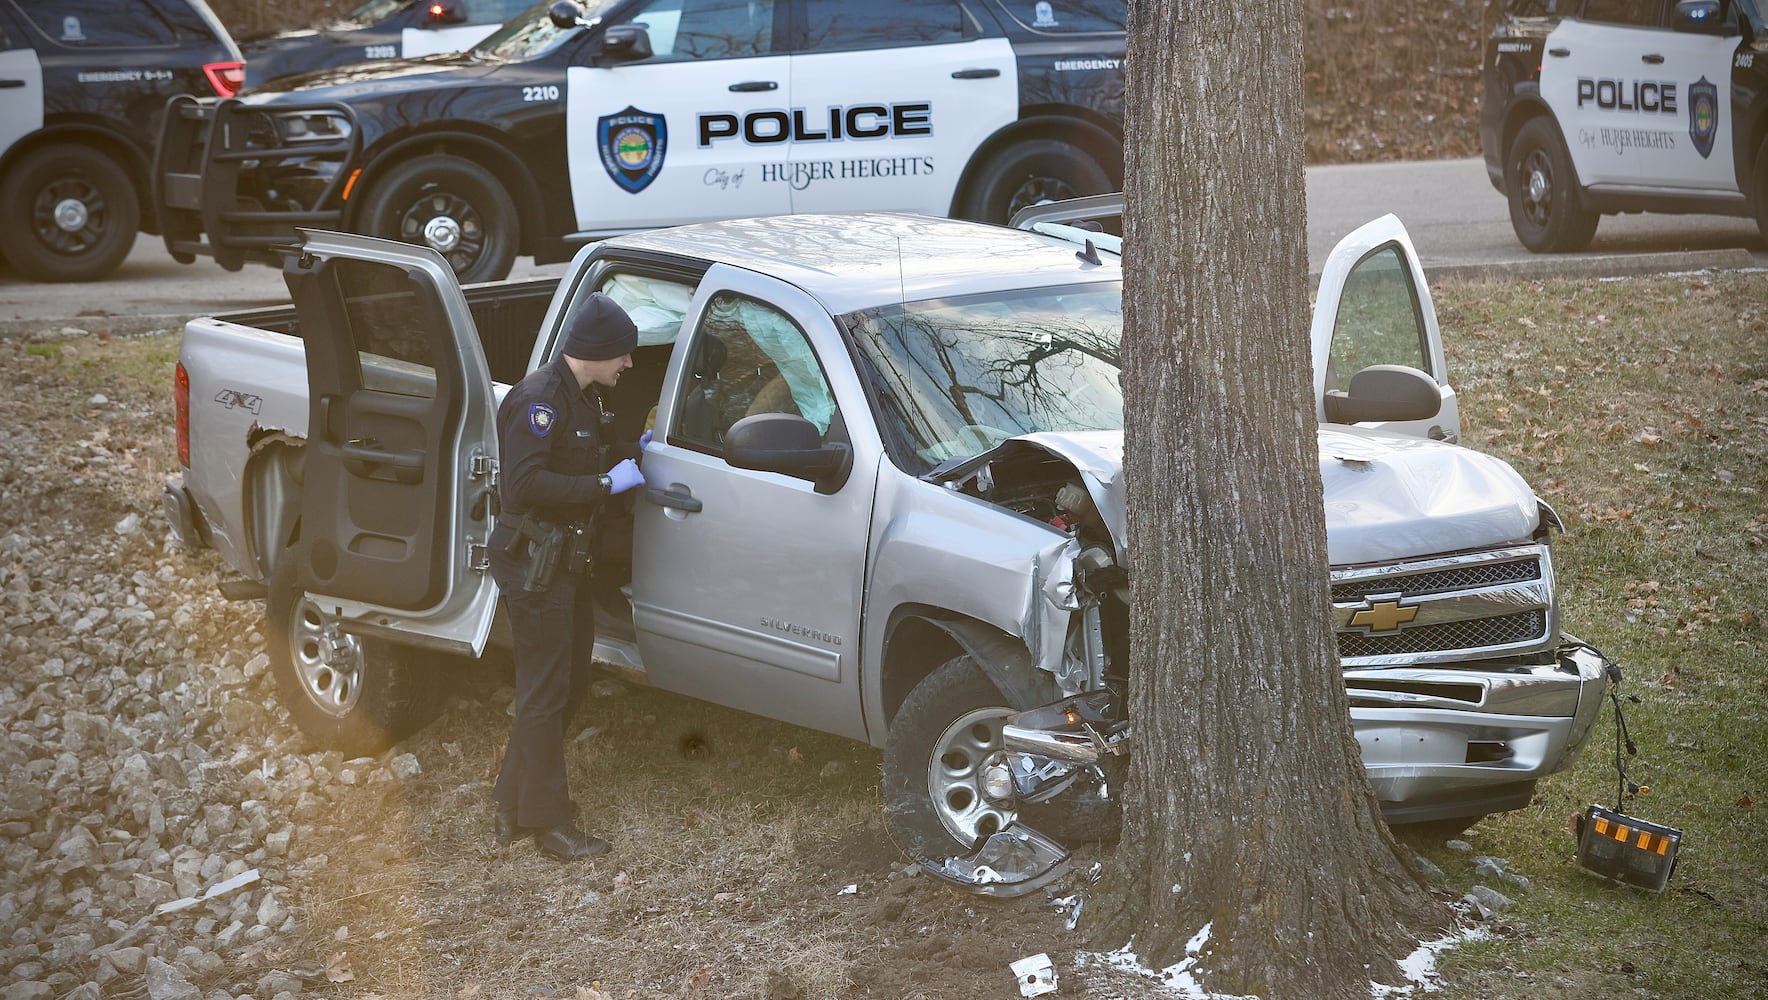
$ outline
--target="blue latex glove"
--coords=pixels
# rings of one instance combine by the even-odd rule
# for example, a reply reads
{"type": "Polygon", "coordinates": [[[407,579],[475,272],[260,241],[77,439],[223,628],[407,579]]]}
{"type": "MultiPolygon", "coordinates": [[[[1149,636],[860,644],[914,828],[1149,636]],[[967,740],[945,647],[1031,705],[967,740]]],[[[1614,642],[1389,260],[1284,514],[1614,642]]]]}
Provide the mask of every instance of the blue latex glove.
{"type": "Polygon", "coordinates": [[[648,447],[652,440],[653,434],[652,430],[646,430],[638,440],[638,445],[642,453],[648,447]]]}
{"type": "Polygon", "coordinates": [[[616,495],[645,484],[645,479],[636,461],[632,459],[625,459],[614,466],[608,473],[611,485],[610,492],[616,495]]]}

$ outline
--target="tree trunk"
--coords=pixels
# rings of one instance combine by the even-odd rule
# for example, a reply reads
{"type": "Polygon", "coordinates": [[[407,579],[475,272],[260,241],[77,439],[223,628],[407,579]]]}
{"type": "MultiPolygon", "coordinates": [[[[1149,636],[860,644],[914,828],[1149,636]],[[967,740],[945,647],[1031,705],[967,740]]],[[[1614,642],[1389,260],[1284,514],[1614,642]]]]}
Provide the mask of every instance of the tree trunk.
{"type": "Polygon", "coordinates": [[[1130,713],[1136,721],[1136,747],[1126,788],[1124,829],[1092,941],[1105,949],[1130,943],[1144,964],[1160,968],[1186,956],[1186,943],[1208,931],[1191,972],[1210,990],[1275,998],[1368,996],[1370,980],[1391,981],[1422,930],[1447,923],[1448,912],[1431,901],[1407,851],[1392,841],[1364,776],[1331,630],[1327,548],[1308,342],[1302,94],[1302,11],[1292,3],[1131,0],[1127,92],[1125,319],[1126,465],[1132,581],[1130,713]]]}

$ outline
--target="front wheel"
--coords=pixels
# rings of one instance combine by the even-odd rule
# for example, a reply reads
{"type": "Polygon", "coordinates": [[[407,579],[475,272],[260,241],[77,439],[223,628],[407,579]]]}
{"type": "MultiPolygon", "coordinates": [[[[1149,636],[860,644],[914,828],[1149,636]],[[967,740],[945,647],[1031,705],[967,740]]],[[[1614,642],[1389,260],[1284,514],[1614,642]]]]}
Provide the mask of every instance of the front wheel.
{"type": "Polygon", "coordinates": [[[427,721],[435,704],[441,676],[434,670],[421,670],[413,651],[379,640],[346,634],[299,589],[292,557],[280,559],[270,582],[267,603],[267,642],[272,674],[282,701],[299,728],[320,747],[352,757],[377,754],[427,721]]]}
{"type": "Polygon", "coordinates": [[[962,218],[1004,224],[1018,211],[1029,206],[1107,192],[1112,188],[1110,178],[1094,159],[1078,147],[1057,140],[1037,139],[1017,143],[992,156],[981,168],[968,187],[956,213],[962,218]]]}
{"type": "Polygon", "coordinates": [[[933,671],[912,689],[890,725],[882,761],[883,790],[890,833],[899,846],[913,858],[942,862],[949,857],[966,854],[1018,817],[1000,732],[1005,720],[1013,711],[1002,694],[969,656],[958,656],[933,671]]]}
{"type": "Polygon", "coordinates": [[[519,245],[519,225],[513,201],[497,178],[477,163],[448,154],[431,154],[404,161],[380,178],[368,194],[362,228],[367,234],[431,247],[449,262],[461,284],[506,278],[519,245]]]}
{"type": "Polygon", "coordinates": [[[46,146],[26,154],[9,170],[0,187],[0,248],[11,265],[28,278],[44,281],[90,281],[108,276],[124,259],[132,247],[141,220],[135,189],[126,173],[109,158],[91,147],[63,143],[46,146]]]}
{"type": "Polygon", "coordinates": [[[1559,132],[1549,119],[1537,116],[1522,127],[1512,145],[1507,161],[1505,182],[1512,225],[1521,243],[1534,253],[1576,252],[1585,249],[1593,238],[1600,216],[1585,206],[1576,173],[1559,132]]]}

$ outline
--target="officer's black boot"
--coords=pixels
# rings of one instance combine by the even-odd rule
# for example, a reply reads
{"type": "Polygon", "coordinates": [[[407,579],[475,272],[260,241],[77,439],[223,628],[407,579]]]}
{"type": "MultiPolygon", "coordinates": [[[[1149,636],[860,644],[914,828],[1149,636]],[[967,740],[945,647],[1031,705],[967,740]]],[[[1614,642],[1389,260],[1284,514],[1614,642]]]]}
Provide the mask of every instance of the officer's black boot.
{"type": "Polygon", "coordinates": [[[535,846],[542,852],[563,861],[573,861],[602,855],[610,851],[610,844],[606,841],[578,830],[574,824],[567,823],[545,830],[535,831],[532,835],[535,846]]]}
{"type": "Polygon", "coordinates": [[[497,806],[494,811],[494,833],[496,841],[499,846],[507,847],[530,832],[527,828],[520,827],[517,823],[514,807],[497,806]]]}

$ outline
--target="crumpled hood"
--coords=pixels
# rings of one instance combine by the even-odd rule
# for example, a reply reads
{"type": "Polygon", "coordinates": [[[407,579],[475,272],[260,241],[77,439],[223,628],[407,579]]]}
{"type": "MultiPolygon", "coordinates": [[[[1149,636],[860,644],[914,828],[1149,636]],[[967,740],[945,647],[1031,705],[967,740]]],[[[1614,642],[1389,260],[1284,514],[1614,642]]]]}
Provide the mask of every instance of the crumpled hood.
{"type": "MultiPolygon", "coordinates": [[[[1491,547],[1529,538],[1541,516],[1534,491],[1505,461],[1444,442],[1333,424],[1320,428],[1319,450],[1325,500],[1329,560],[1334,567],[1421,557],[1456,551],[1491,547]]],[[[1119,560],[1124,560],[1127,519],[1123,473],[1123,436],[1121,431],[1064,433],[1044,432],[1018,436],[940,475],[955,481],[979,466],[1028,447],[1059,455],[1078,470],[1113,537],[1119,560]]]]}

